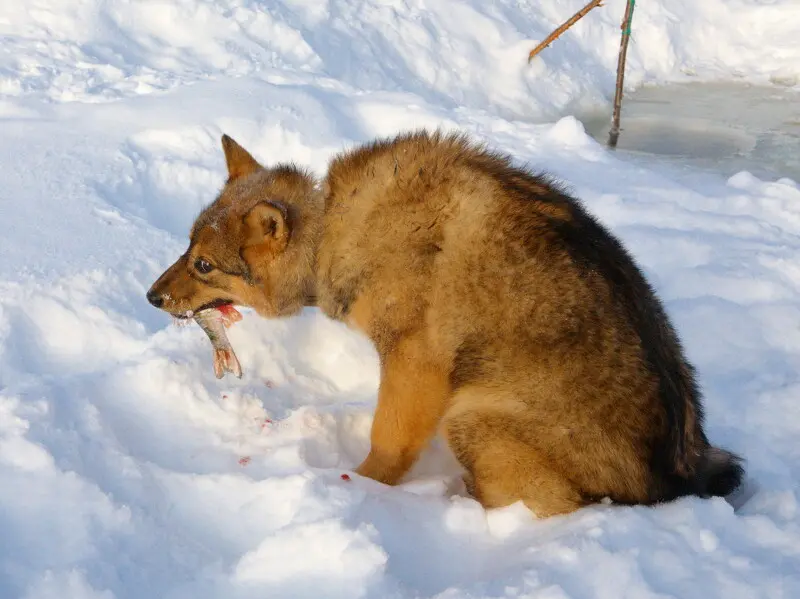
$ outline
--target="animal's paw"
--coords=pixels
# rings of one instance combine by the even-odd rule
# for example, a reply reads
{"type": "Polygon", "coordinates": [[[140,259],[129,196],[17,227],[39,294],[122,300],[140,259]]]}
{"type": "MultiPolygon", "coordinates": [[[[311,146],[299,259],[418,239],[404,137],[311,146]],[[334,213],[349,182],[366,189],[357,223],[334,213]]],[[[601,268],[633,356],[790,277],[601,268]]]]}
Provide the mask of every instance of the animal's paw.
{"type": "Polygon", "coordinates": [[[407,469],[403,464],[397,463],[391,463],[381,459],[376,458],[371,452],[367,457],[355,470],[358,475],[366,477],[388,485],[396,485],[405,473],[407,469]]]}

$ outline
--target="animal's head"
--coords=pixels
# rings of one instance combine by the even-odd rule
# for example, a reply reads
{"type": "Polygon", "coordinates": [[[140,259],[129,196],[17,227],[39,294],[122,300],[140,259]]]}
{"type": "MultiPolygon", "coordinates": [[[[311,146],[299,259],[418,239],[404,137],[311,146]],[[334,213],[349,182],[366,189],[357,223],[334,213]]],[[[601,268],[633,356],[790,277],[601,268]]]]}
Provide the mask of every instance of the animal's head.
{"type": "Polygon", "coordinates": [[[223,135],[222,142],[229,176],[220,194],[197,218],[190,232],[188,250],[160,276],[147,293],[147,299],[153,305],[180,319],[205,308],[229,304],[251,307],[264,317],[288,316],[297,312],[310,301],[313,291],[313,272],[318,230],[322,207],[322,197],[310,175],[291,165],[280,165],[270,168],[262,166],[243,148],[227,135],[223,135]]]}

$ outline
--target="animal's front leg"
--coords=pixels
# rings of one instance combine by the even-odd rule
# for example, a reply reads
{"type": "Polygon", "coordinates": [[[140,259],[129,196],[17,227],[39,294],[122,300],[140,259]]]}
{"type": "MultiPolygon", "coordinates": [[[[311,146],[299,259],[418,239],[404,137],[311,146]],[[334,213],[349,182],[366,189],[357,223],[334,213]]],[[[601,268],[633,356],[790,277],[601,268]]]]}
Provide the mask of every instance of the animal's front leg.
{"type": "Polygon", "coordinates": [[[420,334],[402,339],[383,360],[378,401],[371,432],[371,448],[367,457],[355,471],[359,474],[390,485],[396,484],[413,465],[426,445],[434,435],[445,408],[450,389],[447,371],[436,366],[420,334]]]}

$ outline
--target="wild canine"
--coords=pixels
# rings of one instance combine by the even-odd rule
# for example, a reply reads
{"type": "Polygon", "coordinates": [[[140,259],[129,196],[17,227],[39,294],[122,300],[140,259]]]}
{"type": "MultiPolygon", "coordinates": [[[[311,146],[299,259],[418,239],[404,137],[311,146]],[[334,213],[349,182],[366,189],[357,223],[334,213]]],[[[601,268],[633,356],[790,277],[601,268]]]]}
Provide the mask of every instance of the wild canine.
{"type": "Polygon", "coordinates": [[[622,244],[552,181],[513,166],[509,157],[489,151],[460,135],[422,131],[367,144],[334,157],[320,187],[308,173],[289,165],[264,167],[227,135],[221,138],[230,176],[216,200],[201,213],[191,230],[189,248],[154,284],[147,296],[154,305],[179,317],[188,310],[229,303],[249,306],[265,317],[287,317],[311,305],[363,332],[373,340],[381,360],[381,378],[369,453],[356,472],[388,484],[397,484],[435,433],[441,432],[465,470],[468,489],[485,507],[499,507],[521,500],[540,517],[565,513],[606,497],[623,504],[649,504],[688,495],[727,495],[739,485],[743,472],[738,456],[712,446],[704,433],[700,393],[677,336],[657,297],[622,244]]]}

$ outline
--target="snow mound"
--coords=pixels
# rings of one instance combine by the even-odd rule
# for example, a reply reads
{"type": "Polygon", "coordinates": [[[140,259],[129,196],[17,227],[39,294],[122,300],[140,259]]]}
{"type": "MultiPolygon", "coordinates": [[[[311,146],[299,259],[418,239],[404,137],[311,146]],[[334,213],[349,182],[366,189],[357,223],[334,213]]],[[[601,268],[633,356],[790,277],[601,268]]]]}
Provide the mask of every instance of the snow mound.
{"type": "MultiPolygon", "coordinates": [[[[242,2],[207,0],[107,0],[43,0],[27,12],[8,2],[0,10],[0,96],[36,96],[59,102],[101,102],[162,91],[219,76],[254,77],[273,82],[325,81],[325,86],[345,86],[368,91],[410,92],[450,110],[464,105],[518,117],[550,117],[564,110],[584,108],[606,101],[613,90],[621,19],[627,0],[607,0],[528,65],[527,52],[586,2],[582,0],[501,1],[490,3],[456,0],[414,0],[407,2],[375,0],[246,0],[242,2]]],[[[629,85],[691,77],[776,81],[795,86],[800,80],[800,49],[794,40],[800,7],[794,0],[704,0],[660,0],[637,4],[627,74],[629,85]]]]}

